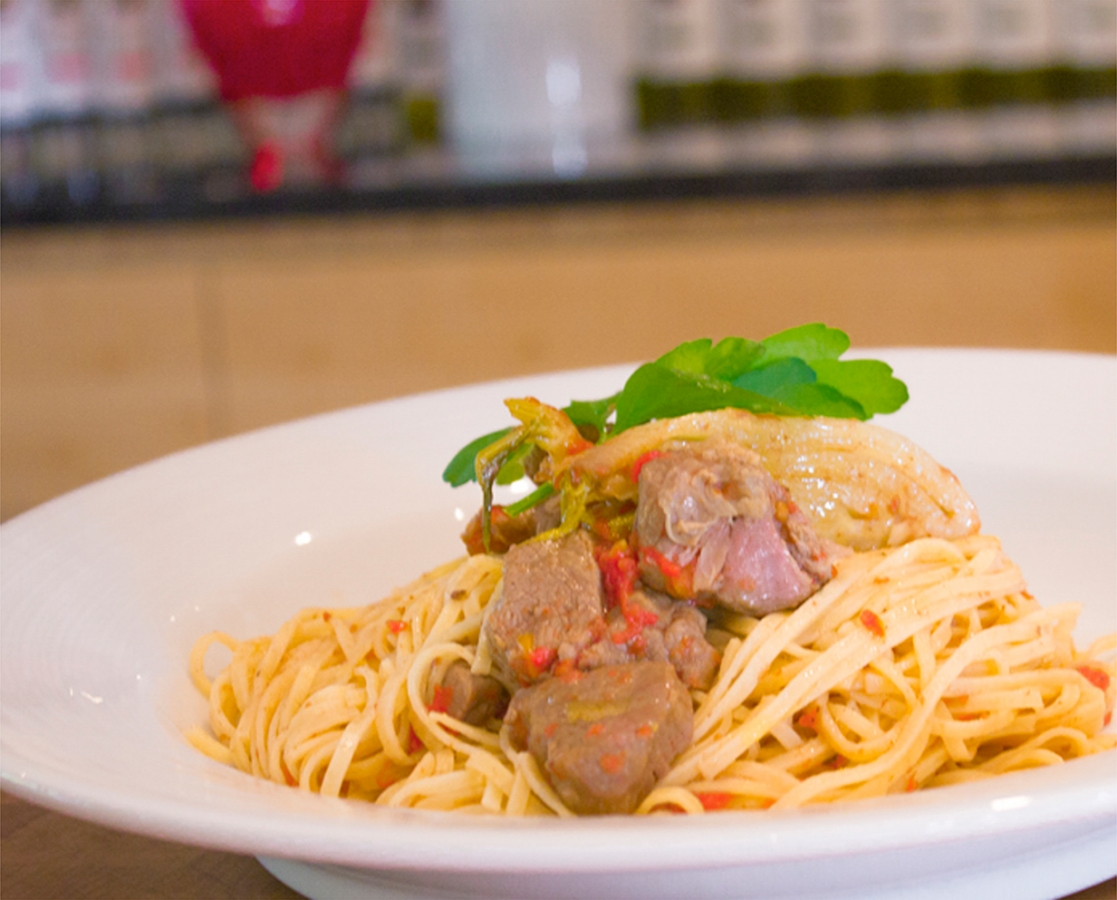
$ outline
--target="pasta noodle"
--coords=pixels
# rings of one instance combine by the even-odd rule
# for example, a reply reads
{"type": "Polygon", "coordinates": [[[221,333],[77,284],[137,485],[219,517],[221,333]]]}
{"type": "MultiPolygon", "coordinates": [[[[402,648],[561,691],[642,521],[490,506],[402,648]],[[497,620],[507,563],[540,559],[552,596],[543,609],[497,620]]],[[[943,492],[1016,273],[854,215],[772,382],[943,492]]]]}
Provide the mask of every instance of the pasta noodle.
{"type": "MultiPolygon", "coordinates": [[[[713,688],[693,690],[694,740],[636,811],[701,813],[722,808],[787,808],[947,785],[1053,763],[1113,748],[1117,739],[1103,730],[1114,704],[1116,635],[1107,636],[1080,653],[1070,637],[1080,608],[1075,603],[1043,608],[1028,594],[1021,574],[992,536],[978,535],[956,539],[922,538],[898,547],[856,553],[837,561],[834,578],[796,609],[759,617],[718,611],[711,619],[710,638],[723,653],[713,688]]],[[[499,721],[476,727],[438,710],[435,692],[448,665],[462,659],[477,673],[487,673],[491,656],[482,635],[483,617],[502,587],[502,558],[478,553],[436,569],[378,603],[362,608],[303,610],[271,636],[240,641],[218,632],[199,639],[190,658],[191,677],[209,701],[209,732],[196,727],[188,738],[202,752],[253,775],[320,793],[395,806],[507,815],[571,815],[529,752],[517,750],[499,721]],[[211,681],[205,663],[216,644],[227,648],[232,658],[211,681]]]]}

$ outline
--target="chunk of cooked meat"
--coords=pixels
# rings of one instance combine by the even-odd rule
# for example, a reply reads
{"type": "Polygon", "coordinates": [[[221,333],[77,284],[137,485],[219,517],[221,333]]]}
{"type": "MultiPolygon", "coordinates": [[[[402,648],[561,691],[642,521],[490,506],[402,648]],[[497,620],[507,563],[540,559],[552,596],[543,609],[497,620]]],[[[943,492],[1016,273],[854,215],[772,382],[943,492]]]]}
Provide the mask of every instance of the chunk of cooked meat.
{"type": "Polygon", "coordinates": [[[646,584],[680,598],[708,600],[737,611],[762,614],[798,605],[830,578],[832,554],[791,500],[787,490],[770,476],[755,453],[727,441],[711,440],[675,449],[645,463],[639,471],[636,534],[641,553],[640,576],[646,584]]]}
{"type": "Polygon", "coordinates": [[[448,667],[441,680],[441,699],[445,706],[444,711],[455,718],[468,724],[480,727],[488,723],[491,719],[500,717],[506,709],[509,701],[509,693],[500,681],[490,676],[475,674],[464,661],[457,660],[448,667]]]}
{"type": "Polygon", "coordinates": [[[691,741],[693,729],[692,699],[669,663],[646,661],[599,668],[570,678],[552,678],[515,694],[505,719],[514,746],[531,751],[552,787],[571,810],[580,814],[631,813],[691,741]]]}
{"type": "Polygon", "coordinates": [[[622,500],[636,497],[631,472],[635,463],[651,451],[669,449],[680,442],[719,438],[756,452],[775,479],[787,487],[795,504],[807,515],[816,532],[823,538],[858,551],[896,545],[921,537],[958,538],[979,532],[980,522],[976,506],[953,474],[913,442],[884,428],[853,420],[764,416],[733,408],[665,419],[634,427],[564,462],[562,469],[576,478],[591,479],[604,496],[622,500]]]}
{"type": "Polygon", "coordinates": [[[704,615],[690,604],[648,591],[636,591],[627,600],[628,604],[639,608],[643,614],[638,618],[649,623],[636,630],[619,606],[614,606],[606,615],[607,633],[587,648],[578,658],[578,667],[584,670],[642,660],[670,662],[681,681],[688,687],[707,689],[712,685],[720,662],[720,653],[706,640],[705,633],[707,623],[704,615]]]}
{"type": "Polygon", "coordinates": [[[576,531],[561,538],[513,545],[504,557],[502,594],[490,608],[484,626],[497,668],[511,684],[529,684],[548,674],[556,662],[576,659],[580,652],[604,633],[604,607],[600,573],[593,556],[591,541],[582,531],[576,531]]]}

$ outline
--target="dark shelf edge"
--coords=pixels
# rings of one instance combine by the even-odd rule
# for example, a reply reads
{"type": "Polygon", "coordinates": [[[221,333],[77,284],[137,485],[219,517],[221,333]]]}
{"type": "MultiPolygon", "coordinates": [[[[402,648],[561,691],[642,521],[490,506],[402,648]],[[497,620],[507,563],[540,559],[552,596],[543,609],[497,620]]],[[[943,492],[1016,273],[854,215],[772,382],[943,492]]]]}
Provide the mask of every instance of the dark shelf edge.
{"type": "Polygon", "coordinates": [[[418,181],[369,190],[285,191],[270,195],[249,195],[223,202],[205,201],[200,192],[181,188],[155,203],[116,205],[103,200],[86,206],[46,202],[14,210],[11,202],[0,203],[0,228],[70,225],[192,222],[287,215],[311,215],[463,210],[598,203],[820,196],[850,194],[1030,186],[1117,185],[1117,157],[1116,153],[1076,157],[985,161],[973,163],[903,163],[805,168],[732,169],[699,173],[630,173],[568,179],[538,177],[515,180],[442,180],[418,181]]]}

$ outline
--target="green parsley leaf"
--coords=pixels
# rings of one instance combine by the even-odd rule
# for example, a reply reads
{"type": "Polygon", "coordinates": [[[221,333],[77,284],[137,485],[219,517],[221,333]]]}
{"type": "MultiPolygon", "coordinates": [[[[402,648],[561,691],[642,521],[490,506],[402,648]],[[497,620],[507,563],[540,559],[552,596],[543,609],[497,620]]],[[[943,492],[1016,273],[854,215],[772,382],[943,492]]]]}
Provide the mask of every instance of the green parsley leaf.
{"type": "MultiPolygon", "coordinates": [[[[818,322],[785,330],[758,342],[732,336],[715,343],[705,338],[682,343],[655,361],[637,368],[620,392],[598,401],[573,401],[564,411],[584,434],[600,441],[629,428],[656,419],[733,407],[763,414],[840,417],[866,420],[879,413],[895,412],[909,398],[907,389],[887,364],[874,360],[840,360],[851,344],[846,333],[818,322]]],[[[442,476],[455,487],[474,479],[474,459],[479,451],[512,429],[506,429],[477,439],[458,452],[442,476]]],[[[504,484],[522,474],[522,452],[509,457],[498,478],[504,484]]]]}
{"type": "Polygon", "coordinates": [[[909,399],[907,387],[902,381],[893,377],[891,367],[879,360],[818,360],[812,363],[820,382],[833,388],[857,402],[864,410],[866,419],[873,415],[895,412],[909,399]]]}
{"type": "Polygon", "coordinates": [[[657,362],[642,365],[628,380],[618,400],[616,421],[613,434],[655,419],[676,417],[690,413],[733,407],[768,413],[787,415],[794,414],[793,409],[775,400],[708,375],[676,370],[657,362]]]}
{"type": "Polygon", "coordinates": [[[474,463],[478,452],[510,432],[513,428],[509,427],[476,438],[460,450],[455,455],[442,474],[442,479],[454,487],[458,487],[476,479],[474,463]]]}
{"type": "Polygon", "coordinates": [[[767,396],[776,396],[780,390],[795,385],[812,384],[818,379],[814,369],[798,357],[786,357],[760,366],[745,372],[733,380],[733,385],[767,396]]]}
{"type": "Polygon", "coordinates": [[[657,360],[658,364],[677,371],[708,375],[724,381],[732,381],[751,367],[764,353],[764,348],[758,343],[741,338],[728,337],[713,345],[711,339],[701,339],[681,344],[657,360]]]}
{"type": "Polygon", "coordinates": [[[783,331],[764,339],[761,343],[765,351],[763,359],[765,363],[781,358],[796,357],[810,364],[817,360],[838,358],[850,347],[850,339],[843,331],[829,327],[821,323],[812,323],[783,331]]]}

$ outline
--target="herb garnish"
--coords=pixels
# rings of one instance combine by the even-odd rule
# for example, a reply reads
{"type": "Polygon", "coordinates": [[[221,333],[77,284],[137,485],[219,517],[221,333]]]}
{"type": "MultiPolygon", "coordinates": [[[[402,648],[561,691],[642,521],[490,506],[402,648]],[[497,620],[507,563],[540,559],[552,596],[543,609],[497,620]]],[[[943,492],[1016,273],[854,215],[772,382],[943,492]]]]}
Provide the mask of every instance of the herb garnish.
{"type": "MultiPolygon", "coordinates": [[[[619,393],[597,401],[576,401],[562,409],[583,434],[599,442],[628,429],[653,420],[730,407],[761,413],[789,416],[825,416],[866,420],[874,415],[897,411],[908,399],[908,390],[886,363],[876,360],[840,360],[851,342],[843,331],[816,322],[783,331],[757,342],[732,336],[714,344],[709,338],[685,342],[654,361],[638,367],[619,393]]],[[[478,452],[510,432],[510,428],[479,437],[461,449],[443,472],[443,480],[456,487],[475,479],[475,462],[478,452]]],[[[523,452],[507,458],[498,474],[497,483],[510,483],[523,475],[523,452]]]]}

